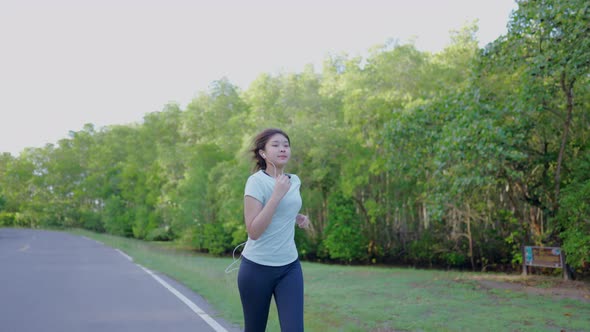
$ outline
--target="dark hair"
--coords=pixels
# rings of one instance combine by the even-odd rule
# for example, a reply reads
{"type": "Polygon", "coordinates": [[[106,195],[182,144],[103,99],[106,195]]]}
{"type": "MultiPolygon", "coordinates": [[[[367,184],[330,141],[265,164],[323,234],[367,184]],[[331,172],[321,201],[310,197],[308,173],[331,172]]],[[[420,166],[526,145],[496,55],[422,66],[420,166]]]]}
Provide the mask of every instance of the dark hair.
{"type": "Polygon", "coordinates": [[[260,150],[264,150],[267,143],[271,137],[277,134],[281,134],[287,139],[290,145],[290,139],[288,135],[280,129],[274,128],[268,128],[259,133],[254,139],[253,143],[254,147],[250,150],[253,154],[253,158],[256,162],[254,169],[256,170],[266,170],[267,166],[265,159],[260,155],[260,150]]]}

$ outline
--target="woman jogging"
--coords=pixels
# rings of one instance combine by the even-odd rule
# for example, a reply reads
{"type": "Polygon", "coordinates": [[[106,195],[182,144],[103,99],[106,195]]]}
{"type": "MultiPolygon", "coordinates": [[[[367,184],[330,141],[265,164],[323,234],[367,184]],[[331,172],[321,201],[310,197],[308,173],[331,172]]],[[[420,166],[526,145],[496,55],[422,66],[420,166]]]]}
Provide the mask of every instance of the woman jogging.
{"type": "Polygon", "coordinates": [[[246,332],[263,332],[266,328],[272,295],[274,296],[282,332],[304,330],[303,307],[303,276],[294,239],[295,224],[306,229],[309,225],[309,219],[304,215],[299,214],[302,204],[300,193],[300,180],[297,175],[284,173],[285,167],[290,160],[291,152],[289,135],[279,129],[266,129],[255,137],[254,146],[251,151],[256,162],[256,172],[249,177],[245,185],[244,204],[244,214],[248,237],[242,256],[238,277],[238,284],[243,310],[246,332]]]}

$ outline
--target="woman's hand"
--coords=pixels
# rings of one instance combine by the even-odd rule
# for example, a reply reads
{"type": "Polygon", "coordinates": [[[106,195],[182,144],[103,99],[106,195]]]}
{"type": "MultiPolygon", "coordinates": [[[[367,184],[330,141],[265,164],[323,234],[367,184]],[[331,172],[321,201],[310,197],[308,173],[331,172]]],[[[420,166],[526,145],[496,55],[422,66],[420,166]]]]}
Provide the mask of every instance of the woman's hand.
{"type": "Polygon", "coordinates": [[[290,178],[286,175],[283,174],[276,178],[275,187],[274,185],[273,195],[276,195],[276,198],[280,201],[288,191],[291,185],[290,178]]]}
{"type": "Polygon", "coordinates": [[[296,217],[296,221],[297,225],[301,228],[308,229],[310,225],[310,222],[307,216],[306,215],[298,214],[296,217]]]}

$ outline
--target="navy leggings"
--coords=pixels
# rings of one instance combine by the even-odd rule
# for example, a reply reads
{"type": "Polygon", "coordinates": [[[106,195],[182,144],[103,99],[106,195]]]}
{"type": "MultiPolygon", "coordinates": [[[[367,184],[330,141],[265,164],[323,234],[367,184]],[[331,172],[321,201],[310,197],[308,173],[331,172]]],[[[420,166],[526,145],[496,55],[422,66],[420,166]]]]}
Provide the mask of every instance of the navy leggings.
{"type": "Polygon", "coordinates": [[[277,267],[261,265],[248,260],[242,256],[238,277],[238,286],[244,314],[245,332],[264,332],[266,328],[272,295],[274,296],[282,332],[300,332],[304,330],[303,317],[303,278],[301,266],[299,260],[284,266],[277,267]]]}

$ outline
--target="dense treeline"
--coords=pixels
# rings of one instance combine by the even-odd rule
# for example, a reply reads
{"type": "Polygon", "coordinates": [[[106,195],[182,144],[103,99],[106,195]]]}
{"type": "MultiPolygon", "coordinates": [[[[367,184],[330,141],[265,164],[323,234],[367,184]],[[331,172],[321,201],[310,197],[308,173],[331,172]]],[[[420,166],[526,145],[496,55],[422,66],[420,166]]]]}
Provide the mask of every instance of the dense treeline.
{"type": "Polygon", "coordinates": [[[218,254],[228,253],[247,236],[243,221],[243,187],[253,165],[248,151],[253,136],[264,127],[280,127],[290,134],[294,156],[288,171],[300,175],[303,185],[304,213],[309,215],[314,227],[306,232],[297,229],[296,239],[302,256],[309,259],[466,267],[483,270],[519,264],[522,245],[560,245],[567,251],[569,265],[582,270],[590,259],[590,6],[586,0],[521,1],[510,19],[508,33],[480,50],[473,25],[452,33],[452,44],[437,54],[419,51],[413,45],[390,42],[373,49],[369,57],[330,56],[319,74],[310,66],[300,73],[262,74],[244,92],[225,79],[214,82],[184,109],[171,103],[160,112],[147,114],[141,123],[97,128],[90,124],[54,145],[26,149],[18,157],[5,153],[0,156],[0,225],[78,227],[147,240],[175,240],[197,250],[218,254]]]}

